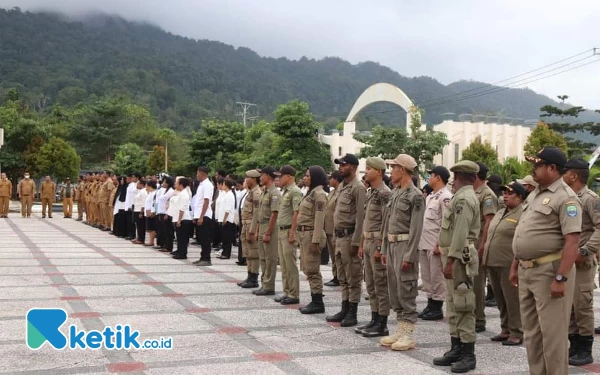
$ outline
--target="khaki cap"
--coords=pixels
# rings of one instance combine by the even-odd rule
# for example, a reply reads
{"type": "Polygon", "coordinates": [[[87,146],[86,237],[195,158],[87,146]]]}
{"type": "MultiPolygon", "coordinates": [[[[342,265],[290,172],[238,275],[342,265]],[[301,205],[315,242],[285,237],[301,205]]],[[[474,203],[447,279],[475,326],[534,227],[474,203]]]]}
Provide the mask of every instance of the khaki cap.
{"type": "Polygon", "coordinates": [[[531,175],[527,175],[522,179],[517,179],[516,181],[522,185],[530,185],[536,187],[538,186],[538,184],[533,178],[531,175]]]}
{"type": "Polygon", "coordinates": [[[246,177],[253,178],[258,178],[262,175],[261,174],[258,170],[254,169],[246,172],[246,177]]]}
{"type": "Polygon", "coordinates": [[[405,168],[410,171],[414,171],[417,166],[417,163],[413,157],[409,155],[405,154],[399,154],[396,158],[392,160],[392,159],[385,160],[385,163],[392,166],[397,165],[398,165],[405,168]]]}
{"type": "Polygon", "coordinates": [[[387,169],[386,163],[382,158],[378,157],[368,157],[366,160],[366,165],[378,170],[386,170],[386,167],[387,169]]]}
{"type": "Polygon", "coordinates": [[[468,173],[477,174],[479,171],[479,166],[477,163],[467,160],[463,160],[461,161],[460,161],[450,168],[451,173],[452,172],[457,172],[468,173]]]}

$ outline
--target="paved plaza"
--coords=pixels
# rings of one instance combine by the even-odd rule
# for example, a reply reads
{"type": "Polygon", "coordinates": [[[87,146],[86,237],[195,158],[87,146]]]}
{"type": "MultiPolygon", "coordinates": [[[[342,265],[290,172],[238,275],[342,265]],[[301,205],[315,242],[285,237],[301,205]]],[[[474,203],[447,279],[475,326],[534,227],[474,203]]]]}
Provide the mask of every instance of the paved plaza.
{"type": "MultiPolygon", "coordinates": [[[[282,306],[274,302],[272,297],[257,297],[234,283],[246,277],[246,268],[235,265],[234,260],[213,260],[213,267],[199,268],[190,264],[199,257],[199,247],[190,246],[190,259],[181,261],[146,247],[139,246],[55,214],[54,219],[42,219],[38,213],[26,220],[14,212],[11,217],[0,221],[0,373],[57,374],[143,373],[150,374],[319,374],[449,374],[449,369],[432,366],[432,357],[441,355],[450,346],[446,322],[418,322],[415,333],[418,348],[404,353],[394,352],[378,345],[378,339],[368,339],[355,334],[353,329],[325,323],[325,314],[301,315],[297,306],[282,306]],[[55,350],[48,344],[35,352],[25,345],[25,316],[28,310],[34,308],[63,308],[70,314],[66,325],[74,324],[80,329],[91,330],[128,323],[141,334],[141,338],[173,337],[173,349],[165,351],[145,350],[55,350]]],[[[499,317],[496,309],[487,308],[488,331],[478,335],[476,374],[528,374],[524,347],[505,347],[488,339],[499,332],[499,317]]],[[[340,293],[334,288],[324,287],[327,313],[336,313],[340,305],[340,293]]],[[[571,368],[571,374],[600,372],[600,362],[581,369],[571,368]]],[[[370,316],[368,301],[362,300],[359,309],[360,320],[367,321],[370,316]]],[[[308,285],[302,276],[301,287],[301,303],[311,300],[308,285]]],[[[331,268],[322,266],[325,281],[331,279],[331,268]]],[[[419,297],[419,310],[425,306],[426,299],[422,293],[419,297]]],[[[594,357],[600,359],[600,345],[595,346],[594,357]]],[[[395,329],[395,316],[391,316],[390,329],[395,329]]],[[[278,292],[281,285],[278,273],[278,292]]]]}

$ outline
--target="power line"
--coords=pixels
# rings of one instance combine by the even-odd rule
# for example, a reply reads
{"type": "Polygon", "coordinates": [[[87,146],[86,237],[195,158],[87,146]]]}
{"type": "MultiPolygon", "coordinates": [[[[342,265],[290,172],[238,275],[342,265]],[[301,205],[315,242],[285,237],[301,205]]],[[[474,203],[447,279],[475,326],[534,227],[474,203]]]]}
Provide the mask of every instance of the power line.
{"type": "Polygon", "coordinates": [[[241,112],[239,112],[235,115],[243,117],[242,118],[244,127],[246,127],[247,121],[248,120],[254,120],[258,118],[258,116],[253,116],[249,117],[248,115],[248,111],[250,107],[257,107],[257,104],[250,103],[246,102],[237,102],[235,103],[241,106],[241,112]]]}

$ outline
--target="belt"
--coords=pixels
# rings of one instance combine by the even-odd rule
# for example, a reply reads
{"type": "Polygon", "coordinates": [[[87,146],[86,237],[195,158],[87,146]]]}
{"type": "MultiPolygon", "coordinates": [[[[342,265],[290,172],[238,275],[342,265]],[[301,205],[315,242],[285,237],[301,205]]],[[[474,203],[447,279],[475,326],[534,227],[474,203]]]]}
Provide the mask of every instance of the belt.
{"type": "Polygon", "coordinates": [[[310,226],[298,226],[297,230],[300,232],[313,231],[314,229],[314,227],[310,226]]]}
{"type": "Polygon", "coordinates": [[[388,234],[387,236],[388,242],[392,243],[399,242],[408,241],[409,237],[409,234],[407,233],[405,234],[388,234]]]}
{"type": "Polygon", "coordinates": [[[561,259],[562,255],[562,251],[561,251],[554,253],[534,259],[526,260],[519,260],[519,263],[521,267],[527,269],[534,268],[541,265],[545,264],[561,259]]]}
{"type": "Polygon", "coordinates": [[[252,221],[252,219],[250,219],[244,220],[243,218],[242,223],[246,224],[247,223],[251,223],[252,221]]]}
{"type": "Polygon", "coordinates": [[[379,232],[364,232],[363,235],[364,238],[367,239],[380,239],[381,237],[381,233],[379,232]]]}
{"type": "Polygon", "coordinates": [[[336,237],[341,238],[352,235],[354,234],[355,228],[336,228],[335,230],[334,228],[334,232],[336,236],[336,237]]]}
{"type": "Polygon", "coordinates": [[[283,226],[279,226],[279,230],[286,230],[291,229],[292,226],[290,225],[285,225],[283,226]]]}

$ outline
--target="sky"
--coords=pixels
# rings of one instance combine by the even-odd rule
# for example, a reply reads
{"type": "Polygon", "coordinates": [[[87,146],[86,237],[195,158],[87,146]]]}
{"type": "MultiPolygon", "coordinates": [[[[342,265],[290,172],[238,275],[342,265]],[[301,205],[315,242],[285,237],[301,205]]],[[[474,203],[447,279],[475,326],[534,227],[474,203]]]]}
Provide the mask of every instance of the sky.
{"type": "MultiPolygon", "coordinates": [[[[127,19],[151,22],[172,33],[198,39],[217,40],[231,45],[249,47],[264,56],[298,59],[303,56],[318,59],[328,56],[337,56],[354,63],[374,61],[391,68],[406,76],[430,76],[445,84],[464,79],[494,83],[551,64],[600,45],[600,0],[572,0],[568,2],[553,0],[322,0],[291,1],[287,0],[62,0],[0,0],[0,7],[9,8],[17,6],[24,10],[52,10],[76,16],[92,12],[117,14],[127,19]]],[[[571,104],[600,110],[600,61],[578,69],[534,82],[520,81],[524,86],[551,97],[567,94],[571,104]]],[[[596,56],[548,73],[552,74],[600,58],[600,48],[596,56]]],[[[592,51],[547,69],[558,67],[592,55],[592,51]]]]}

